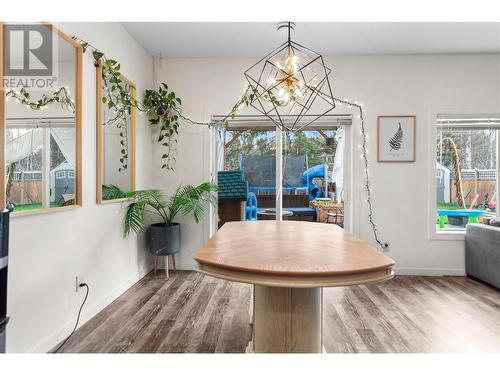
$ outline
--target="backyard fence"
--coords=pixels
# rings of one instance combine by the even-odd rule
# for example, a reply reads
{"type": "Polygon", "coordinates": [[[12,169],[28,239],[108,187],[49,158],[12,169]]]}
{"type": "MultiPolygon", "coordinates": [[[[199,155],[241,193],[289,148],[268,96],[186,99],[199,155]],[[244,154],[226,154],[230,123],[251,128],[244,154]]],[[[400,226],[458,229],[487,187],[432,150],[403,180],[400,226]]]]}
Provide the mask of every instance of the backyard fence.
{"type": "Polygon", "coordinates": [[[8,201],[18,204],[28,204],[41,202],[42,198],[42,173],[39,171],[35,171],[21,172],[17,171],[12,173],[12,178],[10,182],[10,185],[7,189],[7,197],[8,201]]]}
{"type": "MultiPolygon", "coordinates": [[[[474,200],[476,196],[476,186],[477,190],[478,197],[475,205],[483,203],[484,201],[485,194],[488,194],[489,199],[491,199],[495,192],[496,184],[496,180],[478,180],[477,183],[473,180],[462,180],[463,191],[466,205],[469,206],[474,200]]],[[[457,202],[457,198],[455,186],[454,181],[450,181],[451,189],[451,202],[457,202]]]]}
{"type": "Polygon", "coordinates": [[[17,180],[12,181],[7,199],[11,202],[15,202],[17,204],[27,204],[41,202],[42,200],[42,179],[38,180],[17,180]]]}
{"type": "MultiPolygon", "coordinates": [[[[466,205],[469,206],[473,203],[476,205],[484,203],[485,197],[487,193],[488,199],[491,199],[495,193],[496,189],[496,170],[492,169],[479,169],[477,170],[462,170],[461,175],[464,197],[466,205]],[[476,193],[477,195],[477,201],[476,198],[476,193]]],[[[450,178],[450,196],[451,202],[457,202],[457,197],[455,185],[455,174],[451,171],[450,178]]]]}

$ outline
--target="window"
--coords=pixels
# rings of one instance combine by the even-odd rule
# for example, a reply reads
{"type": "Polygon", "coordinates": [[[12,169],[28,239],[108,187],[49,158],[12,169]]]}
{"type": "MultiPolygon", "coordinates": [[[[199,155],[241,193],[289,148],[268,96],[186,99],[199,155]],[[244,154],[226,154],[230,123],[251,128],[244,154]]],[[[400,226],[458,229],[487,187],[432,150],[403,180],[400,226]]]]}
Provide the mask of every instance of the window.
{"type": "Polygon", "coordinates": [[[0,179],[4,189],[0,194],[2,200],[17,213],[24,215],[37,212],[46,212],[52,208],[60,208],[81,204],[81,142],[80,138],[81,120],[81,63],[82,49],[79,43],[49,25],[44,25],[55,34],[53,41],[57,52],[54,56],[57,68],[54,72],[55,87],[33,85],[34,79],[21,80],[12,78],[8,90],[3,91],[0,100],[4,100],[4,112],[0,119],[0,126],[4,148],[0,160],[0,179]],[[25,105],[8,94],[12,90],[20,91],[24,87],[30,94],[30,99],[36,101],[45,96],[50,96],[56,90],[67,99],[38,109],[25,105]],[[68,178],[68,171],[75,173],[74,177],[68,178]]]}
{"type": "Polygon", "coordinates": [[[439,232],[464,231],[467,223],[480,223],[486,218],[496,216],[496,211],[498,192],[498,165],[499,145],[498,138],[500,127],[500,116],[485,115],[467,116],[439,115],[437,121],[436,158],[436,230],[439,232]]]}
{"type": "Polygon", "coordinates": [[[75,178],[74,166],[70,161],[74,153],[75,134],[73,117],[65,118],[45,118],[41,120],[28,121],[24,119],[18,119],[10,118],[6,120],[6,198],[8,203],[13,204],[16,212],[61,206],[64,202],[62,194],[67,196],[74,195],[74,182],[68,183],[67,178],[75,178]]]}

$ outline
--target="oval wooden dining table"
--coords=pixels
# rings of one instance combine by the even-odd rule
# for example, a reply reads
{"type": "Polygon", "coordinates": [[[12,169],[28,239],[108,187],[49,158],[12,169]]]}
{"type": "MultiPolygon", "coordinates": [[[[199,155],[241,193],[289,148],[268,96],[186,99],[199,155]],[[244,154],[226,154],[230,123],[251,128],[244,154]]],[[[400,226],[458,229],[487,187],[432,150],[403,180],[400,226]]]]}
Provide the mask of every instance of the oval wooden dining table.
{"type": "Polygon", "coordinates": [[[218,278],[238,282],[253,284],[254,288],[253,301],[253,337],[248,350],[258,353],[293,353],[322,352],[322,288],[380,282],[392,278],[394,261],[363,241],[336,225],[319,223],[295,221],[247,221],[245,222],[228,222],[196,252],[194,259],[197,263],[197,271],[218,278]]]}

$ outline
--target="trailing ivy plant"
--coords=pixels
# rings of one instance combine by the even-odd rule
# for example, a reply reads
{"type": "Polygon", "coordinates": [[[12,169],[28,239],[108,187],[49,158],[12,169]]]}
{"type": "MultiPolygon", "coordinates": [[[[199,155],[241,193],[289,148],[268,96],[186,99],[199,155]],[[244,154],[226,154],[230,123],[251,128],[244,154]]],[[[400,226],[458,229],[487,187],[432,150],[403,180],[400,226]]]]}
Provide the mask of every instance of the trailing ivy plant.
{"type": "MultiPolygon", "coordinates": [[[[219,125],[227,126],[229,121],[233,119],[239,109],[250,104],[256,94],[251,87],[247,86],[242,95],[233,106],[230,111],[223,119],[209,122],[202,122],[194,121],[182,114],[181,106],[182,101],[165,83],[161,84],[158,90],[146,89],[142,104],[131,96],[129,85],[121,79],[121,64],[115,60],[107,58],[104,53],[88,42],[75,36],[71,37],[80,44],[84,53],[91,50],[95,65],[101,64],[104,93],[101,99],[103,104],[114,113],[113,117],[105,120],[103,125],[114,125],[118,127],[121,140],[120,161],[121,165],[119,172],[128,168],[128,144],[127,129],[128,117],[133,107],[147,114],[150,125],[159,125],[159,131],[157,141],[166,149],[162,156],[162,169],[173,170],[177,140],[181,120],[194,125],[214,126],[219,125]]],[[[6,93],[6,97],[13,97],[24,104],[33,109],[44,109],[48,103],[57,102],[69,107],[74,113],[75,107],[65,87],[59,89],[51,95],[44,95],[38,101],[32,101],[28,92],[23,88],[19,93],[13,90],[6,93]]],[[[271,101],[276,102],[276,98],[272,97],[271,101]]]]}
{"type": "Polygon", "coordinates": [[[114,60],[102,60],[102,76],[103,88],[105,93],[101,100],[104,106],[113,111],[113,117],[104,120],[104,126],[116,126],[119,131],[120,141],[120,156],[119,160],[121,164],[118,170],[121,171],[128,169],[128,126],[129,116],[133,106],[137,108],[137,104],[130,91],[130,85],[122,81],[120,75],[116,76],[113,72],[120,68],[119,64],[114,60]]]}
{"type": "Polygon", "coordinates": [[[49,103],[59,103],[63,108],[68,109],[73,113],[75,112],[75,105],[66,87],[62,87],[58,89],[53,93],[49,95],[43,94],[41,98],[37,100],[32,100],[29,92],[23,87],[18,93],[16,90],[10,90],[6,92],[6,98],[14,98],[18,102],[25,105],[33,110],[38,110],[45,109],[49,103]]]}
{"type": "Polygon", "coordinates": [[[133,106],[142,112],[146,112],[150,125],[159,125],[158,142],[165,147],[165,151],[162,155],[162,169],[173,170],[172,164],[175,160],[173,153],[177,142],[176,135],[178,135],[180,111],[181,99],[177,97],[174,92],[168,90],[168,85],[161,84],[158,90],[146,89],[142,105],[130,95],[130,90],[121,79],[120,64],[115,60],[107,58],[104,53],[89,43],[77,37],[72,37],[81,44],[84,53],[90,48],[96,65],[102,63],[102,75],[104,90],[102,101],[109,109],[114,111],[115,117],[106,120],[105,125],[115,124],[120,130],[122,148],[120,158],[122,168],[126,168],[128,156],[126,144],[126,123],[127,115],[133,106]]]}
{"type": "MultiPolygon", "coordinates": [[[[95,65],[101,64],[104,93],[101,99],[103,104],[114,113],[113,117],[105,119],[103,125],[115,125],[119,130],[121,150],[119,156],[121,165],[119,172],[128,168],[128,142],[127,131],[128,117],[133,107],[147,114],[150,125],[159,127],[157,140],[165,149],[161,156],[162,160],[161,168],[168,170],[173,170],[177,140],[181,120],[194,125],[214,126],[219,125],[227,126],[229,121],[233,119],[240,108],[248,106],[255,96],[255,91],[248,85],[242,95],[223,119],[209,122],[197,122],[182,114],[181,106],[183,101],[163,82],[157,90],[147,89],[144,94],[143,102],[141,103],[131,96],[129,85],[121,79],[121,64],[115,60],[107,58],[104,53],[88,42],[77,37],[71,37],[80,44],[84,53],[90,51],[94,60],[95,65]]],[[[71,100],[65,88],[61,88],[50,96],[44,96],[38,101],[34,102],[29,100],[29,93],[23,88],[20,93],[12,92],[6,93],[33,108],[42,108],[51,102],[58,102],[71,107],[74,113],[74,104],[71,100]]],[[[278,104],[276,98],[272,97],[267,99],[278,104]]]]}
{"type": "Polygon", "coordinates": [[[162,168],[169,170],[173,170],[173,163],[175,163],[175,154],[177,142],[177,137],[179,133],[179,119],[194,125],[200,125],[211,126],[220,125],[227,126],[230,120],[234,119],[237,112],[240,108],[249,105],[255,95],[253,89],[249,86],[246,87],[242,95],[233,106],[228,114],[222,119],[210,122],[200,122],[194,121],[183,115],[181,109],[182,101],[173,91],[169,90],[167,84],[162,83],[157,91],[149,89],[145,91],[142,110],[147,114],[150,125],[159,125],[159,131],[157,140],[161,145],[165,147],[165,153],[162,154],[162,168]]]}
{"type": "Polygon", "coordinates": [[[235,116],[239,109],[243,107],[248,107],[254,98],[256,94],[253,88],[249,85],[247,85],[244,90],[242,96],[238,100],[233,106],[229,112],[221,121],[223,126],[227,127],[230,120],[234,119],[235,116]]]}
{"type": "Polygon", "coordinates": [[[179,117],[180,111],[179,107],[182,103],[181,99],[177,97],[173,91],[169,91],[168,86],[163,82],[157,91],[149,89],[145,91],[143,102],[143,109],[147,114],[150,125],[159,125],[159,132],[157,140],[161,145],[165,147],[165,153],[162,154],[162,168],[169,170],[173,170],[172,162],[175,162],[175,156],[171,155],[176,151],[177,138],[176,137],[179,133],[179,117]]]}
{"type": "MultiPolygon", "coordinates": [[[[113,109],[116,115],[114,118],[107,120],[106,124],[125,124],[127,112],[134,106],[139,111],[146,113],[150,125],[159,127],[157,141],[166,150],[161,154],[162,161],[161,168],[172,171],[175,160],[175,154],[180,125],[179,119],[194,125],[212,126],[219,125],[227,126],[229,121],[233,119],[239,109],[250,104],[256,94],[251,87],[247,86],[242,95],[223,119],[210,122],[197,122],[183,115],[181,110],[182,100],[162,82],[157,90],[149,89],[145,90],[142,104],[130,96],[129,88],[121,81],[120,65],[117,61],[107,58],[104,53],[89,43],[77,37],[73,37],[82,47],[84,53],[90,48],[96,64],[101,63],[103,67],[103,82],[105,86],[105,93],[102,99],[103,103],[107,105],[109,110],[113,109]]],[[[123,147],[121,157],[122,167],[126,167],[127,155],[125,137],[121,143],[123,147]]],[[[120,135],[124,138],[126,126],[121,128],[120,135]]]]}
{"type": "Polygon", "coordinates": [[[90,49],[93,57],[95,65],[101,64],[102,68],[103,95],[101,99],[103,104],[114,113],[112,117],[104,120],[103,125],[108,126],[115,125],[119,130],[121,148],[119,158],[121,164],[119,171],[127,170],[128,166],[128,136],[127,132],[128,126],[128,117],[133,107],[140,110],[138,101],[132,97],[129,85],[121,79],[121,64],[115,60],[107,58],[104,53],[89,43],[73,35],[73,39],[80,43],[84,53],[90,49]]]}

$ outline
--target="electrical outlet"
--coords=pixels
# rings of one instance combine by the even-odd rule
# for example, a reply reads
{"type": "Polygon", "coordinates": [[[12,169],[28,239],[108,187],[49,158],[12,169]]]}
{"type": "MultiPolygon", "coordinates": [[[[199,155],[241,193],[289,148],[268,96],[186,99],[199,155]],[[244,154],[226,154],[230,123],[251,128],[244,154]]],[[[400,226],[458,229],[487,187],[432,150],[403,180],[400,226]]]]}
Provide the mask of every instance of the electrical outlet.
{"type": "Polygon", "coordinates": [[[76,288],[76,292],[78,292],[81,287],[80,288],[80,284],[84,283],[83,275],[78,275],[77,277],[76,275],[76,280],[75,284],[76,288]]]}

